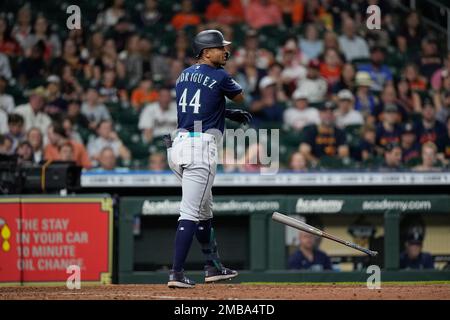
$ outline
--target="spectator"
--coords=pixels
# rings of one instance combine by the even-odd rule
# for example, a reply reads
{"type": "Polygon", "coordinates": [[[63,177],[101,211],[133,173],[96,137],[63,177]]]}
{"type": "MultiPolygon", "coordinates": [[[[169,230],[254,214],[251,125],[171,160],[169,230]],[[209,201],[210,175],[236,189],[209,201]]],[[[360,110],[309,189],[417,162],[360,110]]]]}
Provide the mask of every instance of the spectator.
{"type": "Polygon", "coordinates": [[[23,43],[23,49],[26,51],[30,50],[32,46],[36,44],[39,41],[43,41],[45,46],[44,53],[44,58],[47,62],[53,57],[58,57],[61,53],[61,44],[59,39],[56,34],[52,33],[48,30],[48,22],[45,16],[39,14],[34,23],[34,28],[33,32],[23,43]]]}
{"type": "Polygon", "coordinates": [[[156,0],[145,0],[143,9],[139,11],[139,16],[137,20],[137,25],[142,28],[145,27],[150,27],[158,25],[163,23],[162,18],[163,20],[163,16],[161,12],[159,11],[158,6],[158,1],[156,0]]]}
{"type": "Polygon", "coordinates": [[[98,169],[96,170],[100,169],[100,171],[112,171],[116,169],[117,159],[113,149],[110,147],[104,147],[100,152],[98,159],[98,169]]]}
{"type": "Polygon", "coordinates": [[[259,35],[257,31],[250,28],[246,33],[244,41],[244,46],[237,49],[233,56],[237,63],[239,67],[243,66],[246,60],[247,52],[254,52],[255,55],[254,62],[255,67],[262,70],[266,70],[268,67],[274,63],[274,58],[273,53],[268,50],[264,48],[260,48],[259,43],[259,35]]]}
{"type": "Polygon", "coordinates": [[[8,115],[4,110],[0,108],[0,134],[4,134],[8,132],[8,115]]]}
{"type": "MultiPolygon", "coordinates": [[[[340,46],[337,34],[332,31],[326,31],[324,34],[323,39],[323,43],[324,49],[323,47],[323,52],[325,52],[325,50],[332,48],[337,50],[342,54],[341,49],[340,51],[340,46]]],[[[344,61],[345,57],[343,54],[343,59],[344,61]]]]}
{"type": "Polygon", "coordinates": [[[3,77],[8,80],[12,79],[12,73],[10,64],[8,56],[5,54],[0,52],[0,77],[3,77]]]}
{"type": "Polygon", "coordinates": [[[306,158],[302,153],[299,152],[295,152],[290,155],[289,160],[289,170],[295,172],[304,172],[308,171],[309,166],[308,162],[306,158]]]}
{"type": "Polygon", "coordinates": [[[265,77],[260,80],[259,88],[261,93],[259,98],[253,101],[250,106],[250,110],[254,115],[253,122],[258,128],[264,122],[282,122],[283,118],[284,106],[281,104],[285,101],[279,101],[277,93],[277,88],[275,80],[268,76],[265,77]]]}
{"type": "Polygon", "coordinates": [[[194,51],[193,53],[191,42],[187,34],[184,30],[179,30],[177,34],[175,41],[174,50],[170,50],[170,54],[169,59],[177,59],[181,61],[186,65],[191,65],[196,63],[195,56],[194,51]]]}
{"type": "Polygon", "coordinates": [[[33,154],[33,149],[29,142],[27,141],[23,141],[18,144],[18,145],[15,152],[18,157],[18,164],[32,164],[34,159],[33,154]]]}
{"type": "Polygon", "coordinates": [[[376,131],[376,140],[377,146],[384,147],[391,143],[395,143],[399,144],[400,142],[401,130],[398,124],[397,124],[399,116],[398,111],[398,106],[391,104],[387,104],[384,108],[381,122],[377,124],[376,131]]]}
{"type": "Polygon", "coordinates": [[[324,51],[323,48],[323,40],[319,39],[319,33],[317,27],[311,23],[306,26],[305,34],[305,38],[300,38],[300,48],[302,52],[306,55],[309,60],[318,58],[320,54],[324,51]]]}
{"type": "Polygon", "coordinates": [[[149,157],[148,164],[148,168],[150,171],[157,172],[161,172],[167,170],[167,163],[165,154],[161,152],[153,152],[149,157]]]}
{"type": "Polygon", "coordinates": [[[326,95],[328,90],[328,86],[325,80],[320,74],[320,62],[317,60],[311,60],[308,65],[308,68],[306,78],[301,80],[296,87],[304,92],[308,92],[309,98],[309,103],[319,103],[324,101],[326,95]]]}
{"type": "Polygon", "coordinates": [[[436,120],[436,113],[434,105],[430,98],[426,97],[423,101],[422,114],[421,121],[416,122],[415,130],[417,134],[419,143],[422,145],[427,142],[431,142],[435,143],[438,147],[439,152],[442,152],[443,150],[442,142],[446,134],[446,130],[445,125],[436,120]]]}
{"type": "Polygon", "coordinates": [[[442,144],[443,146],[443,151],[442,153],[438,155],[441,161],[444,163],[448,164],[450,157],[450,116],[449,116],[446,121],[446,130],[447,128],[446,134],[444,138],[444,140],[442,144]]]}
{"type": "MultiPolygon", "coordinates": [[[[22,49],[24,49],[24,45],[28,40],[31,35],[32,28],[31,25],[31,21],[32,17],[30,5],[31,4],[27,3],[20,8],[17,13],[16,23],[13,28],[12,34],[16,41],[18,42],[22,49]]],[[[30,54],[30,52],[25,52],[25,56],[28,57],[30,54]]]]}
{"type": "Polygon", "coordinates": [[[337,157],[343,159],[349,157],[349,150],[344,132],[339,129],[335,126],[334,110],[335,106],[333,102],[328,102],[320,106],[320,124],[312,127],[308,127],[304,132],[305,137],[303,142],[300,145],[300,151],[310,163],[316,163],[321,156],[337,157]]]}
{"type": "Polygon", "coordinates": [[[332,266],[330,258],[328,257],[326,253],[316,248],[315,247],[316,236],[306,232],[300,231],[299,234],[299,249],[295,252],[289,258],[288,265],[289,269],[296,269],[316,271],[332,270],[332,266]]]}
{"type": "Polygon", "coordinates": [[[362,131],[362,138],[359,145],[359,149],[361,153],[360,157],[362,161],[367,162],[374,160],[377,156],[376,143],[376,131],[374,126],[366,124],[363,128],[362,131]]]}
{"type": "Polygon", "coordinates": [[[426,142],[426,143],[422,145],[421,152],[421,164],[420,164],[412,169],[415,171],[440,171],[442,170],[441,166],[438,162],[437,157],[437,150],[438,152],[436,145],[432,142],[426,142]]]}
{"type": "Polygon", "coordinates": [[[9,155],[13,154],[13,147],[12,149],[13,144],[13,140],[8,136],[0,134],[0,155],[9,155]]]}
{"type": "Polygon", "coordinates": [[[81,112],[89,121],[89,129],[95,130],[99,123],[102,121],[111,119],[111,116],[108,110],[104,104],[100,102],[99,94],[95,88],[88,88],[86,92],[84,101],[81,107],[81,112]]]}
{"type": "Polygon", "coordinates": [[[72,122],[69,117],[64,117],[61,121],[61,122],[66,133],[66,135],[69,139],[80,143],[83,144],[83,140],[80,135],[74,128],[74,126],[72,122]]]}
{"type": "Polygon", "coordinates": [[[278,26],[282,24],[282,16],[280,8],[274,3],[269,0],[251,0],[245,9],[245,13],[246,23],[253,29],[259,29],[266,26],[278,26]]]}
{"type": "Polygon", "coordinates": [[[398,171],[402,169],[403,169],[402,158],[402,150],[399,144],[395,143],[388,143],[388,144],[384,146],[384,160],[381,166],[380,170],[383,171],[398,171]]]}
{"type": "Polygon", "coordinates": [[[100,27],[104,30],[106,30],[110,27],[114,26],[119,20],[122,17],[126,14],[124,6],[125,4],[125,0],[113,0],[112,5],[104,11],[98,14],[97,18],[96,25],[100,27]]]}
{"type": "Polygon", "coordinates": [[[177,128],[177,106],[171,95],[170,88],[162,88],[159,93],[158,101],[147,105],[140,115],[138,127],[142,132],[143,141],[150,143],[156,138],[161,138],[162,136],[172,132],[177,128]]]}
{"type": "Polygon", "coordinates": [[[396,101],[396,105],[397,103],[405,113],[405,117],[407,117],[413,113],[420,112],[420,104],[416,102],[419,101],[420,97],[417,92],[414,92],[410,89],[408,81],[403,77],[398,80],[396,87],[398,94],[396,101]]]}
{"type": "Polygon", "coordinates": [[[341,75],[342,67],[343,63],[336,49],[328,48],[324,53],[324,61],[320,65],[320,72],[321,76],[325,79],[330,87],[336,84],[339,80],[341,75]]]}
{"type": "Polygon", "coordinates": [[[403,128],[401,136],[402,160],[403,163],[407,165],[414,162],[420,158],[420,145],[417,141],[417,137],[412,123],[406,123],[403,128]]]}
{"type": "MultiPolygon", "coordinates": [[[[119,69],[126,74],[121,74],[124,76],[127,75],[124,70],[124,66],[123,61],[119,60],[119,56],[116,45],[115,40],[111,38],[107,38],[104,42],[101,52],[99,57],[90,63],[89,73],[92,73],[90,83],[91,86],[100,86],[104,80],[103,78],[106,71],[119,72],[119,69]]],[[[114,75],[114,81],[115,79],[115,73],[114,75]]]]}
{"type": "Polygon", "coordinates": [[[375,121],[374,117],[378,103],[376,96],[371,93],[370,88],[372,85],[372,80],[369,73],[360,71],[356,75],[355,82],[356,86],[355,109],[361,112],[366,120],[366,122],[373,124],[375,121]]]}
{"type": "Polygon", "coordinates": [[[254,143],[249,146],[245,152],[243,158],[237,160],[239,164],[244,164],[239,167],[241,172],[259,172],[263,169],[263,165],[261,161],[264,154],[265,149],[261,143],[254,143]]]}
{"type": "Polygon", "coordinates": [[[406,39],[406,43],[409,52],[415,53],[420,51],[420,47],[421,39],[425,36],[425,31],[421,24],[420,17],[416,11],[411,11],[408,15],[406,19],[406,23],[403,29],[399,33],[402,37],[406,39]]]}
{"type": "Polygon", "coordinates": [[[116,157],[120,157],[124,162],[129,162],[131,158],[131,154],[127,147],[126,147],[113,129],[111,120],[103,120],[98,124],[97,133],[97,137],[89,142],[87,147],[89,155],[93,160],[98,161],[99,156],[101,151],[104,147],[111,147],[113,150],[116,157]]]}
{"type": "Polygon", "coordinates": [[[9,114],[8,117],[8,132],[5,134],[11,139],[12,143],[12,148],[13,152],[17,148],[18,144],[23,141],[25,137],[24,130],[24,119],[21,115],[17,114],[9,114]]]}
{"type": "Polygon", "coordinates": [[[245,50],[245,56],[243,66],[239,69],[238,78],[244,78],[247,85],[246,90],[252,97],[256,97],[258,94],[258,85],[260,81],[263,77],[265,72],[257,67],[256,54],[258,53],[254,50],[245,50]]]}
{"type": "Polygon", "coordinates": [[[336,126],[341,129],[345,129],[347,126],[362,125],[364,124],[364,119],[360,112],[354,109],[354,97],[351,91],[345,89],[340,91],[337,95],[338,101],[338,108],[335,112],[336,122],[336,126]]]}
{"type": "Polygon", "coordinates": [[[59,77],[55,75],[50,75],[47,79],[47,102],[45,108],[45,112],[55,120],[60,118],[62,114],[67,112],[67,102],[62,96],[60,89],[60,84],[61,82],[59,77]]]}
{"type": "MultiPolygon", "coordinates": [[[[27,87],[30,83],[34,83],[41,82],[44,78],[47,71],[47,66],[44,57],[45,44],[41,41],[39,41],[32,47],[30,56],[24,59],[19,63],[17,72],[18,76],[18,80],[19,84],[23,87],[27,87]]],[[[7,78],[9,77],[5,75],[7,78]]]]}
{"type": "Polygon", "coordinates": [[[242,7],[241,0],[213,0],[208,6],[206,10],[205,16],[207,21],[214,22],[225,25],[231,25],[242,22],[244,19],[244,12],[242,7]]]}
{"type": "Polygon", "coordinates": [[[434,269],[434,262],[432,256],[428,253],[422,251],[424,238],[423,231],[419,227],[412,228],[408,233],[407,238],[405,245],[405,250],[400,255],[400,269],[434,269]]]}
{"type": "Polygon", "coordinates": [[[346,63],[342,66],[342,70],[339,76],[339,80],[333,85],[331,91],[335,94],[344,89],[347,89],[353,92],[356,92],[356,85],[355,81],[356,71],[355,66],[350,63],[346,63]]]}
{"type": "MultiPolygon", "coordinates": [[[[141,37],[139,44],[140,53],[143,58],[142,74],[147,77],[151,76],[153,81],[158,81],[164,84],[169,81],[170,77],[170,60],[166,57],[160,55],[153,52],[153,45],[151,41],[148,37],[141,37]]],[[[175,76],[178,77],[182,70],[182,68],[179,73],[175,76]]],[[[184,68],[183,64],[181,67],[184,68]]]]}
{"type": "Polygon", "coordinates": [[[441,68],[443,64],[443,62],[439,54],[437,40],[430,37],[425,37],[421,42],[421,54],[416,64],[419,66],[419,73],[423,75],[425,78],[430,79],[432,78],[433,74],[441,68]]]}
{"type": "Polygon", "coordinates": [[[420,75],[419,72],[417,65],[413,63],[408,63],[405,67],[403,73],[403,77],[408,81],[410,90],[415,91],[426,91],[427,87],[427,79],[420,75]]]}
{"type": "Polygon", "coordinates": [[[350,18],[348,18],[343,21],[343,25],[342,30],[343,34],[339,38],[339,45],[343,52],[347,61],[351,61],[357,59],[365,58],[369,58],[369,50],[367,42],[356,34],[356,30],[354,21],[350,18]]]}
{"type": "Polygon", "coordinates": [[[83,145],[75,141],[70,140],[67,136],[65,131],[62,125],[56,122],[49,126],[47,132],[49,143],[45,146],[44,151],[44,159],[53,161],[56,160],[60,160],[60,154],[59,150],[62,145],[68,142],[72,145],[73,149],[73,158],[77,165],[87,169],[91,168],[91,163],[87,151],[83,145]]]}
{"type": "Polygon", "coordinates": [[[449,115],[450,117],[450,91],[445,91],[442,95],[438,93],[435,93],[434,98],[434,100],[436,108],[436,119],[444,124],[449,115]]]}
{"type": "Polygon", "coordinates": [[[181,5],[181,11],[178,13],[174,15],[171,21],[172,26],[177,30],[180,30],[187,26],[196,26],[200,24],[201,23],[201,19],[199,15],[195,12],[193,10],[192,4],[190,0],[182,0],[181,5]]]}
{"type": "Polygon", "coordinates": [[[169,86],[174,87],[179,76],[183,70],[185,66],[184,63],[178,60],[171,60],[170,63],[170,69],[169,76],[166,82],[168,85],[169,86]]]}
{"type": "Polygon", "coordinates": [[[357,70],[368,72],[372,80],[372,84],[371,89],[374,92],[381,92],[384,87],[388,85],[392,85],[393,76],[388,66],[384,64],[385,58],[385,53],[384,48],[378,46],[374,46],[370,52],[370,64],[365,64],[360,66],[357,70]]]}
{"type": "Polygon", "coordinates": [[[450,73],[450,52],[448,53],[447,54],[446,58],[444,61],[444,67],[439,69],[435,71],[431,78],[431,88],[436,91],[438,91],[442,89],[443,83],[443,79],[447,77],[450,73]]]}
{"type": "Polygon", "coordinates": [[[143,76],[143,57],[140,50],[139,44],[141,39],[139,34],[131,34],[127,40],[126,49],[119,54],[119,58],[123,63],[126,70],[126,77],[128,81],[128,87],[133,88],[138,85],[143,76]]]}
{"type": "Polygon", "coordinates": [[[114,40],[116,47],[117,52],[120,52],[124,50],[128,39],[130,35],[132,35],[134,30],[134,26],[129,20],[126,16],[122,16],[109,32],[109,37],[114,40]]]}
{"type": "Polygon", "coordinates": [[[281,75],[284,84],[290,88],[295,87],[296,83],[301,81],[301,80],[305,79],[307,72],[303,65],[306,61],[304,57],[298,48],[295,38],[289,38],[286,42],[280,51],[279,55],[279,60],[283,67],[281,75]]]}
{"type": "Polygon", "coordinates": [[[116,73],[113,69],[108,69],[103,72],[102,81],[98,87],[98,92],[100,96],[100,100],[104,103],[115,103],[122,102],[122,103],[127,101],[126,91],[119,88],[118,83],[116,79],[116,73]]]}
{"type": "Polygon", "coordinates": [[[64,142],[59,148],[59,160],[62,161],[74,161],[74,149],[71,143],[67,142],[64,142]]]}
{"type": "Polygon", "coordinates": [[[284,111],[283,118],[285,123],[288,127],[297,131],[301,131],[305,126],[312,125],[316,125],[320,123],[320,119],[318,109],[314,108],[308,106],[308,93],[297,89],[292,96],[292,102],[293,106],[284,111]]]}
{"type": "Polygon", "coordinates": [[[67,101],[70,100],[76,100],[80,99],[83,94],[83,89],[82,87],[74,75],[72,70],[69,65],[65,65],[62,69],[62,73],[61,80],[62,78],[61,87],[61,91],[63,99],[67,101]]]}
{"type": "Polygon", "coordinates": [[[382,118],[381,114],[384,109],[386,105],[395,105],[397,108],[398,115],[397,122],[400,122],[409,118],[409,115],[406,110],[401,107],[396,103],[400,100],[398,100],[397,93],[395,87],[391,85],[387,85],[389,86],[384,87],[382,92],[381,93],[381,100],[379,104],[375,110],[375,116],[377,116],[379,120],[380,119],[382,118]]]}
{"type": "Polygon", "coordinates": [[[81,102],[77,100],[72,100],[68,102],[67,118],[72,122],[75,131],[76,130],[77,131],[85,129],[89,129],[89,124],[90,124],[88,119],[85,115],[81,113],[81,102]]]}
{"type": "Polygon", "coordinates": [[[33,150],[33,162],[35,163],[39,163],[43,160],[44,156],[43,135],[39,128],[33,127],[27,133],[27,140],[30,144],[33,150]]]}
{"type": "Polygon", "coordinates": [[[290,28],[293,26],[298,26],[302,24],[305,17],[305,7],[308,4],[303,1],[295,1],[275,0],[275,3],[280,7],[282,14],[283,23],[286,27],[290,28]]]}
{"type": "Polygon", "coordinates": [[[140,82],[138,87],[132,91],[131,100],[131,105],[139,112],[143,108],[145,104],[152,103],[158,100],[158,91],[153,88],[153,83],[151,79],[147,78],[143,78],[140,82]]]}
{"type": "Polygon", "coordinates": [[[2,53],[8,56],[9,57],[16,57],[20,55],[21,54],[21,50],[20,46],[17,42],[13,37],[11,33],[11,29],[8,23],[8,21],[6,17],[0,17],[0,53],[2,53]]]}
{"type": "Polygon", "coordinates": [[[14,99],[11,95],[6,93],[6,89],[8,85],[8,81],[6,77],[0,75],[0,110],[2,110],[6,113],[12,113],[15,108],[15,103],[14,99]]]}

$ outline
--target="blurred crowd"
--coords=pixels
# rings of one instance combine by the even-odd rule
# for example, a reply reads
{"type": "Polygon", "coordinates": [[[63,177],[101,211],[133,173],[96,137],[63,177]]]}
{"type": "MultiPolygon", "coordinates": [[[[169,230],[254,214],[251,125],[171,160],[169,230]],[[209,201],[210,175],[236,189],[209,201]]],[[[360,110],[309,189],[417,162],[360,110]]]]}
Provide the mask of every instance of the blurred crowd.
{"type": "MultiPolygon", "coordinates": [[[[450,56],[440,34],[424,25],[418,12],[405,13],[387,1],[295,0],[163,0],[114,0],[110,1],[80,1],[82,29],[69,30],[66,26],[67,15],[62,1],[42,2],[5,1],[0,7],[0,154],[16,154],[20,162],[73,161],[87,169],[98,170],[144,169],[162,171],[168,169],[162,137],[177,127],[174,85],[181,70],[196,62],[190,45],[194,35],[203,29],[218,28],[233,42],[226,70],[243,86],[247,101],[242,107],[254,114],[251,126],[257,129],[280,129],[280,161],[283,169],[295,171],[343,169],[439,171],[448,169],[450,156],[450,56]],[[381,30],[369,30],[366,25],[368,5],[379,5],[381,10],[381,30]]],[[[227,172],[259,170],[258,152],[263,152],[263,145],[248,147],[246,157],[256,157],[255,165],[224,165],[219,169],[227,172]]]]}

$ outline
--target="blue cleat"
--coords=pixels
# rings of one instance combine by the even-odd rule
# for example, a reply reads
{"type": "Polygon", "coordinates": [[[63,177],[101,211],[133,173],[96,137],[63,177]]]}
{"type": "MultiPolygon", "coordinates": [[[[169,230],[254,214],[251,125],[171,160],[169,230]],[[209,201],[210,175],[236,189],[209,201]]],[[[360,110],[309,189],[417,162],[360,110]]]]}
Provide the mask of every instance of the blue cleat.
{"type": "Polygon", "coordinates": [[[226,268],[219,264],[219,268],[215,266],[211,266],[209,265],[205,266],[204,271],[205,269],[205,281],[206,283],[210,283],[229,279],[236,277],[239,273],[237,271],[226,268]]]}
{"type": "Polygon", "coordinates": [[[171,270],[169,276],[169,280],[167,284],[168,288],[194,288],[195,286],[195,282],[186,277],[185,276],[183,271],[179,272],[177,272],[173,270],[171,270]]]}

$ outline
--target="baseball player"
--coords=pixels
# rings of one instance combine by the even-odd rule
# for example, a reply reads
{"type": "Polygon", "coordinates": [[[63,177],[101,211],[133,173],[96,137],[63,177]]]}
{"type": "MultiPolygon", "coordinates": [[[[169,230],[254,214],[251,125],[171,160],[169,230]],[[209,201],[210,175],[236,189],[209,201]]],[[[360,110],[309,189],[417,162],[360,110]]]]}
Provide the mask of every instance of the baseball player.
{"type": "Polygon", "coordinates": [[[173,266],[169,276],[168,287],[173,288],[191,288],[195,286],[195,282],[187,278],[184,274],[184,263],[195,235],[200,244],[206,260],[205,270],[205,283],[213,282],[232,278],[238,275],[237,271],[224,267],[220,261],[212,223],[212,194],[211,189],[216,174],[217,156],[217,142],[224,130],[225,118],[241,123],[247,123],[251,121],[251,114],[245,111],[225,109],[225,96],[237,103],[242,103],[244,98],[241,86],[235,81],[230,76],[223,68],[231,53],[226,48],[231,42],[225,40],[221,32],[217,30],[207,30],[197,34],[194,40],[194,49],[198,62],[182,72],[176,82],[176,96],[178,120],[178,129],[173,141],[169,141],[168,152],[168,163],[182,185],[182,197],[174,247],[173,266]],[[211,134],[212,130],[219,134],[211,134]]]}

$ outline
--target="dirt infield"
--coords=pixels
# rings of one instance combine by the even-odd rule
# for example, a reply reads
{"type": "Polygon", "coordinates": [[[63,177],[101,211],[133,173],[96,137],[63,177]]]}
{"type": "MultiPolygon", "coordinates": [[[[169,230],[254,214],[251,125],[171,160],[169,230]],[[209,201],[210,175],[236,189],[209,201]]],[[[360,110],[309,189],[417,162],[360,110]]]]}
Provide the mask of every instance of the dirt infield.
{"type": "Polygon", "coordinates": [[[391,284],[382,285],[381,289],[370,290],[366,288],[365,284],[280,284],[200,284],[194,289],[170,289],[163,285],[121,285],[87,286],[83,287],[79,290],[69,290],[64,287],[0,287],[0,299],[44,299],[57,300],[61,299],[78,300],[156,300],[173,300],[177,299],[190,300],[199,300],[218,299],[222,300],[235,299],[262,299],[313,300],[405,300],[409,299],[418,300],[450,300],[450,284],[409,284],[405,285],[391,284]]]}

